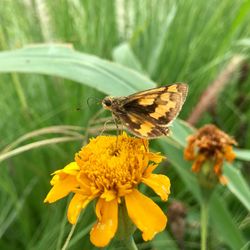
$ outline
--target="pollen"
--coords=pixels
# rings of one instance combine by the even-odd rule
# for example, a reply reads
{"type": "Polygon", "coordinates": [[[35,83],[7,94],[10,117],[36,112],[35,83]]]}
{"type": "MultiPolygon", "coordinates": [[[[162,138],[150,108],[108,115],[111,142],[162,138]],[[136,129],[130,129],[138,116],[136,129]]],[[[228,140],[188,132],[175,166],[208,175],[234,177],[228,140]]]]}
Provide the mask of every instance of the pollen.
{"type": "Polygon", "coordinates": [[[147,140],[128,137],[125,133],[117,137],[101,136],[91,140],[89,144],[81,149],[82,150],[75,155],[75,160],[80,168],[80,178],[86,178],[93,184],[93,188],[99,191],[99,193],[109,193],[109,199],[111,194],[115,197],[119,197],[127,193],[131,192],[133,188],[139,184],[146,169],[149,161],[148,144],[147,140]]]}

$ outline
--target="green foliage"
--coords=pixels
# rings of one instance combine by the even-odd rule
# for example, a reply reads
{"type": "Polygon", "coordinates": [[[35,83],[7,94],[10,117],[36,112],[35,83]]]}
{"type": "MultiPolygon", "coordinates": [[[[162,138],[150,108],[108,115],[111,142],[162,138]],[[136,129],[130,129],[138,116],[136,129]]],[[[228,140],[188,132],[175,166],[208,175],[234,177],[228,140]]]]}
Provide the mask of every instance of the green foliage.
{"type": "MultiPolygon", "coordinates": [[[[204,91],[218,76],[234,55],[240,54],[246,58],[241,70],[236,70],[227,86],[217,98],[212,110],[201,116],[198,126],[211,121],[236,138],[240,148],[249,148],[250,142],[249,108],[250,100],[249,70],[250,4],[245,0],[207,1],[138,0],[116,1],[112,0],[36,1],[10,0],[1,4],[0,13],[0,66],[0,169],[0,249],[61,249],[70,230],[70,226],[66,219],[67,199],[51,205],[43,204],[43,200],[49,189],[50,173],[65,166],[74,156],[88,136],[99,134],[103,128],[103,123],[89,124],[101,108],[100,101],[97,105],[90,98],[101,98],[105,95],[126,95],[144,89],[173,82],[188,82],[190,90],[187,100],[180,115],[181,119],[187,119],[204,91]],[[73,44],[74,50],[68,46],[59,43],[73,44]],[[36,43],[51,43],[40,45],[36,43]]],[[[211,219],[209,231],[210,249],[247,249],[250,234],[249,213],[250,208],[249,171],[250,150],[246,149],[237,149],[237,163],[225,166],[225,174],[229,180],[229,186],[218,188],[212,198],[209,213],[211,219]]],[[[186,144],[186,137],[195,129],[179,119],[173,123],[171,138],[152,141],[152,148],[165,153],[170,167],[161,166],[161,171],[170,176],[172,189],[171,200],[178,199],[187,206],[187,223],[185,239],[186,249],[200,249],[199,238],[201,190],[195,177],[190,171],[191,164],[183,159],[183,149],[186,144]]],[[[93,203],[83,214],[69,245],[69,249],[95,249],[89,241],[88,233],[95,219],[93,203]]],[[[166,231],[160,234],[151,242],[143,242],[136,233],[136,239],[139,249],[178,249],[176,241],[167,226],[166,231]]],[[[164,210],[168,205],[158,202],[164,210]]]]}

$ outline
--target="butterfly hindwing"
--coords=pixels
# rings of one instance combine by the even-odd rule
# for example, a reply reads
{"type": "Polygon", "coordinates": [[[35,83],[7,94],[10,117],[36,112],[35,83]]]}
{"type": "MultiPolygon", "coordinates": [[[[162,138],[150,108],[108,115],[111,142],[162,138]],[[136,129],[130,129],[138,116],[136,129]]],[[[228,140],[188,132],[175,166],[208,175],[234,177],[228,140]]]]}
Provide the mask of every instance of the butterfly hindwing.
{"type": "Polygon", "coordinates": [[[160,126],[155,123],[151,118],[151,120],[145,119],[145,116],[134,113],[130,112],[132,113],[126,113],[122,114],[119,118],[126,127],[134,134],[139,137],[154,138],[164,135],[168,135],[168,128],[164,126],[160,126]]]}

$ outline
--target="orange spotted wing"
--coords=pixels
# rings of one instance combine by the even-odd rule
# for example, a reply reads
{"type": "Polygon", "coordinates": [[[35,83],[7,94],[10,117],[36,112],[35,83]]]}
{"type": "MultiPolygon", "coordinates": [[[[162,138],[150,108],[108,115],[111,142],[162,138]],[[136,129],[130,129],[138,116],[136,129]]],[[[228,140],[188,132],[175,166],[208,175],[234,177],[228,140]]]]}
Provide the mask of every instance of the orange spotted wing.
{"type": "Polygon", "coordinates": [[[169,134],[169,127],[172,122],[178,115],[185,101],[188,91],[188,85],[184,83],[175,83],[173,84],[140,92],[124,97],[105,97],[102,102],[104,108],[110,110],[118,120],[134,134],[139,137],[148,138],[155,138],[169,134]]]}

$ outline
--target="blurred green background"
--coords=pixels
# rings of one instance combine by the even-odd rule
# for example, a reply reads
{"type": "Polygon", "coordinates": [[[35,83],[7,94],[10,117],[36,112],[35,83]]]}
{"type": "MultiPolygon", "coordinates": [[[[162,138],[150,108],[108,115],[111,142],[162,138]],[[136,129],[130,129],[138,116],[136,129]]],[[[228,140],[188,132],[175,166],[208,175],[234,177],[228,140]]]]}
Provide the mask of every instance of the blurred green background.
{"type": "MultiPolygon", "coordinates": [[[[50,188],[50,175],[54,170],[62,168],[74,158],[74,154],[87,138],[86,131],[91,135],[98,135],[103,127],[103,122],[90,124],[95,114],[101,109],[101,105],[93,98],[102,98],[106,95],[127,95],[136,91],[175,82],[188,82],[190,91],[187,100],[179,117],[187,121],[204,98],[212,94],[211,101],[203,114],[196,119],[195,126],[199,127],[207,123],[213,123],[234,137],[239,142],[238,159],[233,166],[226,166],[226,174],[231,184],[227,187],[218,187],[211,207],[209,237],[209,249],[250,249],[250,193],[249,189],[250,133],[250,61],[250,0],[212,0],[208,1],[196,0],[61,0],[0,0],[0,169],[0,249],[61,249],[71,228],[66,218],[67,198],[52,205],[43,204],[43,200],[50,188]],[[91,131],[87,127],[96,128],[91,131]]],[[[149,190],[145,190],[167,213],[169,204],[176,200],[181,201],[187,210],[184,244],[186,249],[200,249],[200,213],[197,183],[193,184],[196,180],[190,170],[191,165],[183,160],[182,153],[186,138],[191,129],[179,120],[174,127],[172,139],[152,141],[152,149],[164,151],[170,161],[163,164],[158,171],[163,171],[171,178],[172,190],[170,201],[162,204],[149,190]]],[[[90,244],[88,233],[95,219],[92,203],[83,214],[70,243],[69,249],[96,249],[90,244]]],[[[151,242],[143,242],[140,233],[136,232],[135,239],[139,249],[179,249],[176,238],[168,225],[165,231],[160,234],[151,242]]]]}

